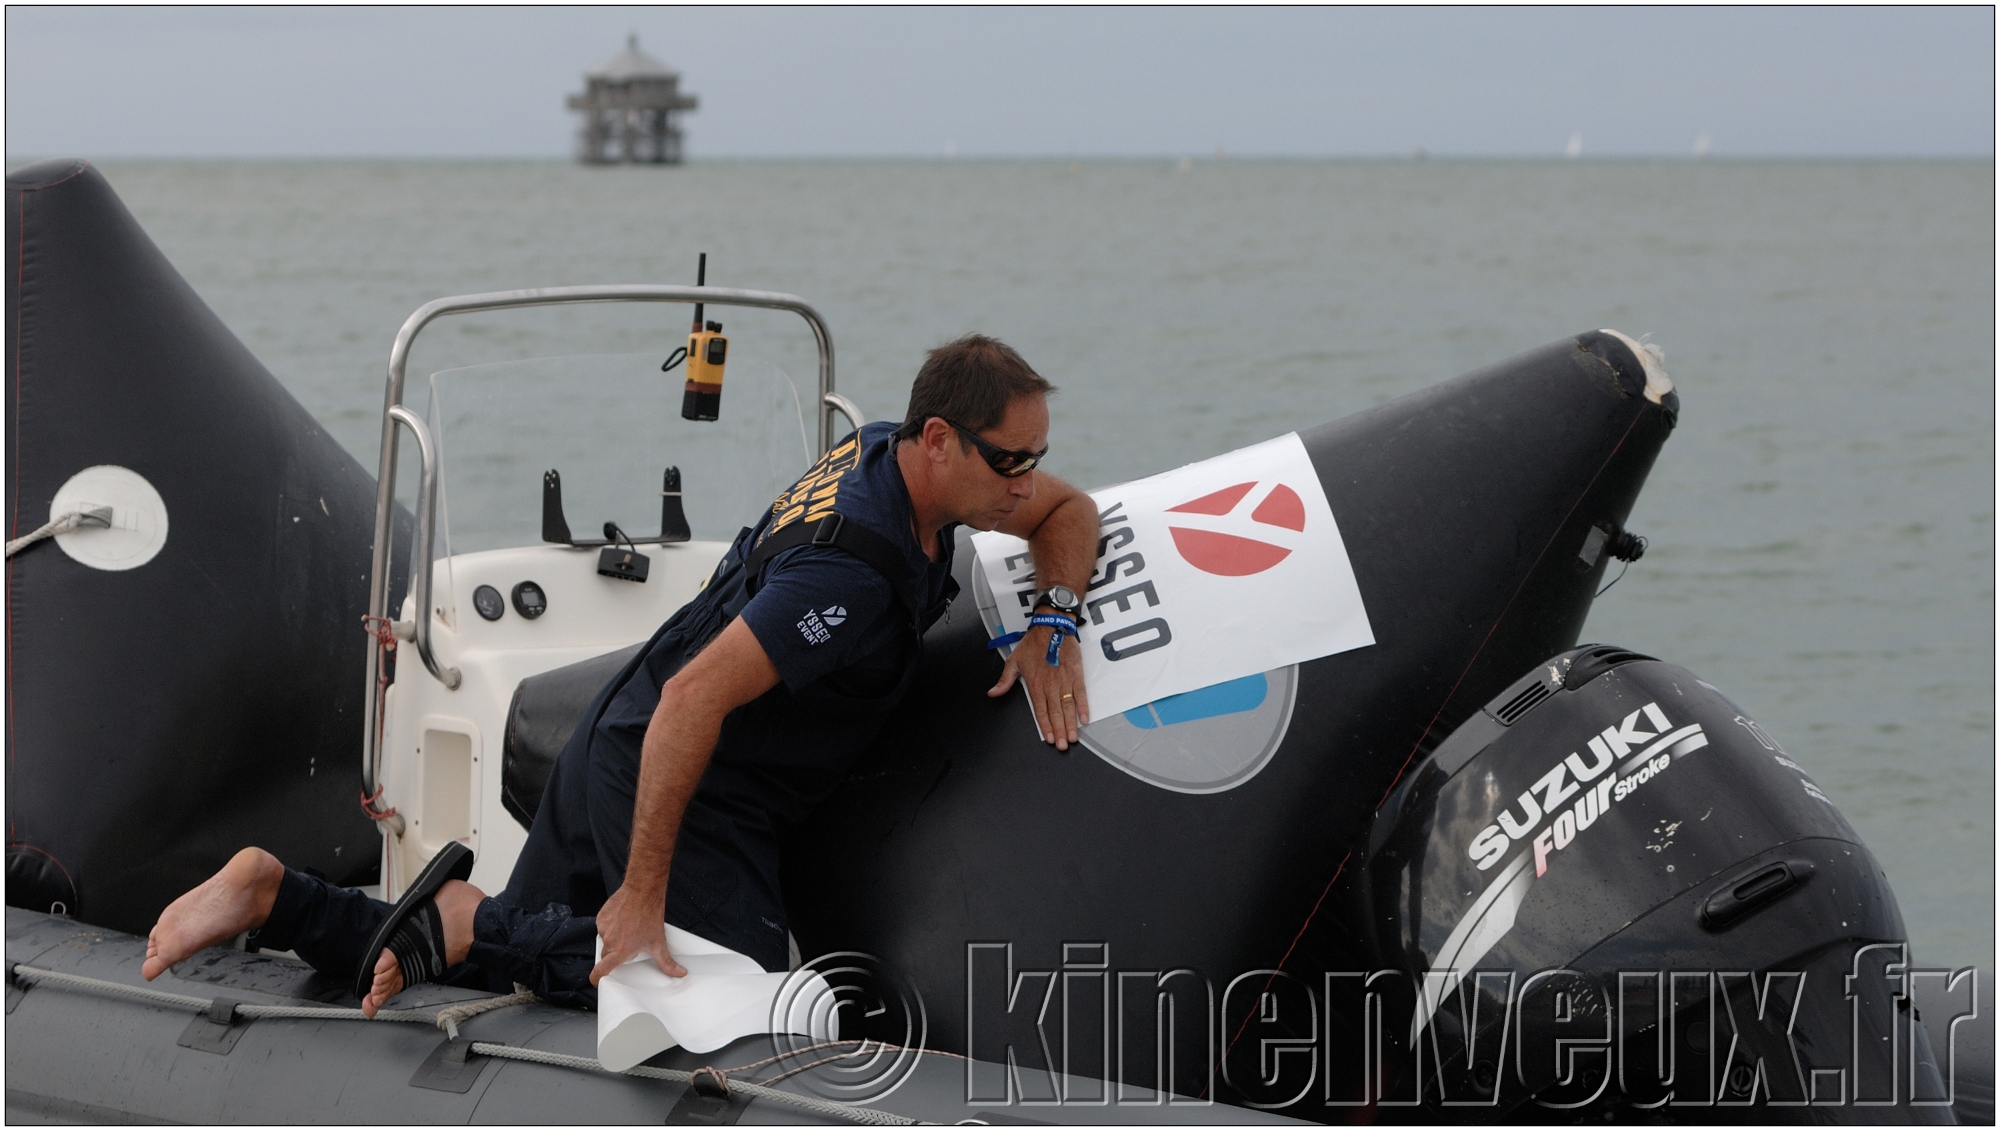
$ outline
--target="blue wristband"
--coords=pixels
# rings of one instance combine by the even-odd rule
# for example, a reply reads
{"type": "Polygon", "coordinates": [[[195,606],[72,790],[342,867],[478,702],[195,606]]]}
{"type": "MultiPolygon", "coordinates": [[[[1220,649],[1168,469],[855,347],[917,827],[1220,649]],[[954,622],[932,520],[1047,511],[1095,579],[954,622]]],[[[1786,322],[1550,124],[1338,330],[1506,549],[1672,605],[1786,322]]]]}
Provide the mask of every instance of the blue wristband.
{"type": "MultiPolygon", "coordinates": [[[[1048,613],[1036,613],[1028,618],[1028,625],[1053,628],[1045,660],[1049,666],[1059,666],[1060,645],[1065,634],[1073,637],[1078,635],[1078,625],[1067,615],[1048,613]]],[[[1024,636],[1024,632],[1013,632],[990,640],[986,647],[990,650],[1017,644],[1024,636]]]]}

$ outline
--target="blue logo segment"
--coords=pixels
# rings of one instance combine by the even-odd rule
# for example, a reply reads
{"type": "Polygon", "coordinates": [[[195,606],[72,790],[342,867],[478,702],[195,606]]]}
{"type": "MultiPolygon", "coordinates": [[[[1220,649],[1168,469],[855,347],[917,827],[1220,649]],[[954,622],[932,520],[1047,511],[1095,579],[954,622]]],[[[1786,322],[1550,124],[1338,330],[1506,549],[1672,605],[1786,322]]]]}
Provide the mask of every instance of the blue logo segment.
{"type": "Polygon", "coordinates": [[[1263,704],[1268,694],[1268,682],[1265,674],[1259,673],[1185,693],[1169,696],[1126,712],[1122,716],[1131,725],[1143,729],[1174,725],[1201,719],[1253,711],[1263,704]]]}

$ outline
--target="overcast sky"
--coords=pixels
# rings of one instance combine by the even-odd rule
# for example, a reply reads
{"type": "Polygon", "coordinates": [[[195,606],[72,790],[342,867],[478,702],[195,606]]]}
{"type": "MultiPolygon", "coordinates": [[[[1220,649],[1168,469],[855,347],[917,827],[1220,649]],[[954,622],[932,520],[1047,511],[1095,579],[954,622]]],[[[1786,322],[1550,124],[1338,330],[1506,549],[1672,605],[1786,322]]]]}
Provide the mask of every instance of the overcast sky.
{"type": "Polygon", "coordinates": [[[1992,8],[1276,8],[144,8],[11,6],[6,10],[6,153],[10,156],[233,156],[558,157],[570,153],[576,126],[562,99],[633,31],[702,101],[686,121],[689,156],[880,156],[1363,155],[1556,155],[1578,134],[1586,155],[1684,155],[1707,133],[1715,155],[1991,155],[1994,147],[1994,14],[1992,8]]]}

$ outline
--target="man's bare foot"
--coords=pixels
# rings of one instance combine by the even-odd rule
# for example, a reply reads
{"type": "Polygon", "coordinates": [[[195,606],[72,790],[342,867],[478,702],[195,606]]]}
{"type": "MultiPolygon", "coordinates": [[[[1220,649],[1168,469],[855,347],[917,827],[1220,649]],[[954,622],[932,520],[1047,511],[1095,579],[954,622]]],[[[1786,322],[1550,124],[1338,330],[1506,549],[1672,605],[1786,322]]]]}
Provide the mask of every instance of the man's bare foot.
{"type": "Polygon", "coordinates": [[[173,965],[206,948],[265,924],[284,876],[284,867],[273,855],[255,847],[243,849],[209,880],[175,900],[163,913],[149,935],[142,976],[150,981],[173,965]]]}
{"type": "MultiPolygon", "coordinates": [[[[446,882],[433,897],[442,918],[447,963],[455,964],[467,960],[472,939],[475,912],[480,902],[486,898],[482,890],[462,881],[452,880],[446,882]]],[[[373,1018],[388,999],[404,988],[400,966],[392,951],[385,947],[379,954],[374,969],[374,979],[369,993],[360,1006],[366,1016],[373,1018]]]]}

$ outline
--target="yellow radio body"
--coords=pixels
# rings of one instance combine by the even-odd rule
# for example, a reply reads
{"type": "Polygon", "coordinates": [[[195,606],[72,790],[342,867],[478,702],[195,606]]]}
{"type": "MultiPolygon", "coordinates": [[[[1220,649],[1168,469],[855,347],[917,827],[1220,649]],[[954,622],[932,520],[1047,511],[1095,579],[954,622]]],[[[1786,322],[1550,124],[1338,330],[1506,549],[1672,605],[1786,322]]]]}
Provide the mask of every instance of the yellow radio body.
{"type": "Polygon", "coordinates": [[[710,321],[701,330],[691,333],[688,339],[686,365],[686,381],[681,415],[684,419],[698,421],[713,421],[719,418],[719,405],[728,351],[728,339],[721,334],[721,323],[710,321]]]}

